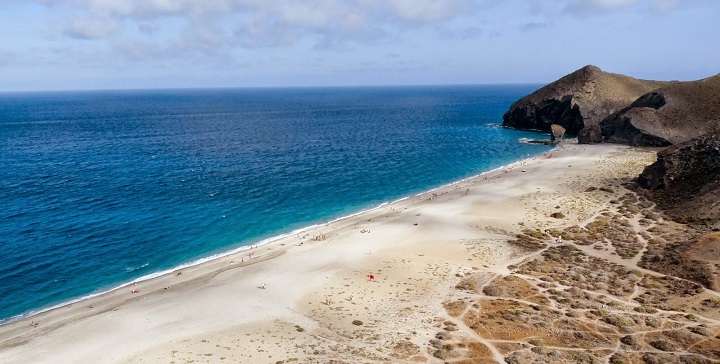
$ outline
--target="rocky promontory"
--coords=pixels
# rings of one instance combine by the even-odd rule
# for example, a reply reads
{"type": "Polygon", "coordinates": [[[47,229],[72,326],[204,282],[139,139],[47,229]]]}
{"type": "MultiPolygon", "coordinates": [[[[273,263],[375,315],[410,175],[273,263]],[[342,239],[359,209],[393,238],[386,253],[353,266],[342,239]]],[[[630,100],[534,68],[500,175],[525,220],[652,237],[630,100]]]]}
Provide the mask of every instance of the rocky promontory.
{"type": "Polygon", "coordinates": [[[549,132],[553,123],[562,126],[570,136],[578,136],[578,143],[594,143],[607,142],[639,146],[666,146],[682,143],[711,132],[720,130],[720,74],[702,80],[685,82],[641,80],[622,75],[605,72],[594,66],[589,65],[559,79],[522,98],[513,104],[503,118],[503,126],[519,129],[549,132]]]}
{"type": "Polygon", "coordinates": [[[580,134],[583,129],[592,126],[585,131],[594,130],[596,135],[590,139],[600,142],[599,124],[605,118],[629,105],[643,95],[668,84],[665,82],[642,80],[618,74],[605,72],[596,66],[588,65],[547,85],[515,102],[503,117],[503,126],[520,129],[550,132],[552,123],[565,127],[567,135],[574,136],[580,134]]]}

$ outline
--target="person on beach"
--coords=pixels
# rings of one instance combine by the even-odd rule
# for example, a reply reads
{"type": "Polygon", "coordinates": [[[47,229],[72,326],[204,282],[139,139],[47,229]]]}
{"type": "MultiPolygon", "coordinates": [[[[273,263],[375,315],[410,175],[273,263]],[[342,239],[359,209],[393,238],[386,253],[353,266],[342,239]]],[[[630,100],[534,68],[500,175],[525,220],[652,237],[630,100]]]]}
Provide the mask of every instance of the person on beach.
{"type": "Polygon", "coordinates": [[[263,289],[267,288],[266,287],[266,285],[264,282],[261,287],[263,289]]]}
{"type": "Polygon", "coordinates": [[[375,279],[374,275],[370,274],[368,276],[370,282],[371,280],[371,282],[375,281],[375,279]]]}

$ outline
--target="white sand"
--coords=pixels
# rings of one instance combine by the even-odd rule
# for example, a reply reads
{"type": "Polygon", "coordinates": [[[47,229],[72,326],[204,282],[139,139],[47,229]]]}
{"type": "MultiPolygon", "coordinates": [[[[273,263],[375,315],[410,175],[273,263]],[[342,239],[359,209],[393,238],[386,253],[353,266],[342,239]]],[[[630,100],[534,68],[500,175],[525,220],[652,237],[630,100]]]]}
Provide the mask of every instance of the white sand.
{"type": "Polygon", "coordinates": [[[550,153],[521,162],[504,171],[497,171],[307,232],[311,236],[325,234],[327,240],[317,241],[289,237],[252,250],[253,258],[248,260],[247,251],[182,270],[180,277],[173,273],[0,327],[0,363],[71,363],[140,362],[257,363],[326,362],[332,358],[348,362],[411,361],[439,362],[425,350],[438,325],[447,315],[441,303],[460,293],[452,288],[466,271],[502,271],[518,254],[505,242],[524,227],[544,229],[586,220],[604,208],[603,204],[577,192],[591,183],[622,177],[626,171],[618,166],[635,163],[648,164],[652,154],[614,145],[581,146],[564,145],[550,153]],[[548,216],[558,210],[569,216],[561,221],[548,216]],[[374,274],[376,282],[368,282],[367,274],[374,274]],[[397,354],[406,351],[415,353],[407,357],[397,354]]]}

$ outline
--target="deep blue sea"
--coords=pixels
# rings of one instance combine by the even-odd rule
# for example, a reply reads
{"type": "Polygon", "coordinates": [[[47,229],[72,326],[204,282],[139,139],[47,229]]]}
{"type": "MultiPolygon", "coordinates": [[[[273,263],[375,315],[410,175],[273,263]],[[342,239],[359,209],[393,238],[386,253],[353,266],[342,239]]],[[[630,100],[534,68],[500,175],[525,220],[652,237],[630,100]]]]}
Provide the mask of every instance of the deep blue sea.
{"type": "Polygon", "coordinates": [[[549,147],[518,142],[535,134],[501,128],[502,115],[515,100],[537,89],[539,85],[488,86],[185,90],[0,93],[0,323],[5,322],[184,264],[347,215],[486,171],[547,151],[549,147]]]}

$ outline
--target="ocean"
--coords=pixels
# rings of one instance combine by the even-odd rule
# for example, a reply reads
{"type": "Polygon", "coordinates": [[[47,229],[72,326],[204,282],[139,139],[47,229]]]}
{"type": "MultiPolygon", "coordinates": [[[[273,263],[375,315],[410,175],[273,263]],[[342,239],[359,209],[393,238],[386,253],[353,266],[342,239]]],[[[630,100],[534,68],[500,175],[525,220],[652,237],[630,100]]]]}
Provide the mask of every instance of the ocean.
{"type": "Polygon", "coordinates": [[[538,138],[537,134],[501,128],[502,115],[515,100],[537,89],[539,85],[485,85],[467,86],[108,91],[9,93],[0,94],[0,290],[0,323],[6,323],[31,314],[234,250],[342,217],[487,171],[548,150],[548,146],[520,142],[524,138],[538,138]]]}

